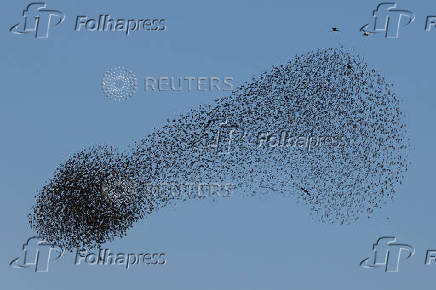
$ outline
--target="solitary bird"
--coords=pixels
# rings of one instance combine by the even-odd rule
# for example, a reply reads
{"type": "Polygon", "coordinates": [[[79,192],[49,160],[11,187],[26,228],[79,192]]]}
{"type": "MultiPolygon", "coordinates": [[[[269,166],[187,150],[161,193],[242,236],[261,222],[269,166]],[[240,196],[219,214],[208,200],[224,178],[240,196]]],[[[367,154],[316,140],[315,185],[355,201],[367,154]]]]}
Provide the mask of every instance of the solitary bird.
{"type": "Polygon", "coordinates": [[[310,196],[310,195],[309,191],[302,187],[299,188],[308,195],[310,196]]]}
{"type": "Polygon", "coordinates": [[[330,29],[335,32],[339,32],[341,30],[337,29],[339,28],[333,27],[330,29]]]}

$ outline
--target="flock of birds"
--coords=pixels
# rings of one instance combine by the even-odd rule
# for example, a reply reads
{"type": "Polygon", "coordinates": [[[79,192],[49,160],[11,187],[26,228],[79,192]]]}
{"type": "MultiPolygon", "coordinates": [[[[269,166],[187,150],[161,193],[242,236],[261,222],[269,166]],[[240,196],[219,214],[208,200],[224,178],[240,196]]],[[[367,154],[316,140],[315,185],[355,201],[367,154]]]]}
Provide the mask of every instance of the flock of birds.
{"type": "Polygon", "coordinates": [[[304,204],[321,222],[343,224],[352,222],[371,213],[393,197],[407,169],[408,138],[399,100],[390,84],[355,53],[341,47],[315,50],[294,57],[287,63],[272,67],[234,90],[230,96],[217,99],[213,105],[202,105],[179,116],[122,151],[110,146],[93,146],[74,154],[57,168],[54,175],[37,194],[36,202],[29,216],[30,225],[39,235],[65,249],[97,247],[117,237],[123,237],[134,223],[164,207],[185,200],[186,196],[167,194],[153,194],[146,190],[148,184],[193,182],[228,183],[234,185],[234,191],[241,195],[276,194],[293,197],[304,204]],[[341,147],[319,146],[310,151],[289,147],[256,146],[259,134],[267,132],[279,135],[283,130],[297,136],[342,136],[347,143],[341,147]],[[220,132],[219,142],[210,147],[220,132]]]}

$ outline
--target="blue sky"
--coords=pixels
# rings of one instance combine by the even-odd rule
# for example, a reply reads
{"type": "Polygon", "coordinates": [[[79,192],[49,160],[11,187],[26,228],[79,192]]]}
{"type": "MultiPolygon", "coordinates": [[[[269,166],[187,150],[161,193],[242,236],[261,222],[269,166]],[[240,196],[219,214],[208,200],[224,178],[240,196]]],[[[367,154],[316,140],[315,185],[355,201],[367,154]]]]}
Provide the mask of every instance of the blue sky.
{"type": "Polygon", "coordinates": [[[436,15],[436,3],[432,1],[399,1],[398,8],[412,11],[416,16],[415,22],[401,29],[399,39],[385,39],[381,34],[363,38],[358,28],[371,21],[372,12],[379,2],[369,1],[192,1],[48,1],[46,7],[64,12],[66,21],[51,30],[48,39],[35,39],[30,35],[17,35],[9,32],[9,28],[22,20],[21,13],[29,1],[3,1],[0,23],[2,95],[0,99],[0,191],[4,199],[0,206],[0,216],[3,233],[1,241],[1,289],[60,289],[142,287],[153,289],[310,289],[330,288],[341,289],[423,288],[432,284],[436,265],[424,265],[426,249],[436,248],[434,169],[436,154],[434,78],[436,31],[424,31],[426,16],[436,15]],[[144,92],[142,81],[145,76],[233,76],[235,86],[248,80],[273,65],[282,64],[297,54],[316,48],[336,47],[338,43],[355,50],[391,82],[402,101],[402,109],[406,114],[412,146],[409,171],[394,200],[372,217],[348,226],[324,225],[310,215],[306,207],[293,199],[273,196],[248,198],[233,197],[212,202],[207,200],[186,202],[164,209],[140,222],[130,230],[127,237],[105,245],[115,252],[164,251],[167,257],[167,264],[160,266],[138,265],[128,270],[115,266],[74,265],[74,253],[50,264],[50,273],[35,273],[28,269],[15,269],[8,266],[9,261],[21,254],[21,246],[33,233],[25,220],[38,189],[52,176],[54,169],[72,153],[94,144],[111,144],[122,147],[160,127],[166,120],[201,104],[209,103],[224,92],[144,92]],[[122,33],[74,31],[75,17],[81,15],[97,18],[101,14],[109,14],[115,18],[166,18],[167,30],[160,32],[135,32],[128,36],[122,33]],[[401,242],[413,245],[416,250],[415,256],[401,264],[400,273],[385,273],[380,269],[372,270],[359,267],[359,262],[370,255],[372,245],[382,235],[394,235],[401,242]],[[100,84],[104,71],[116,66],[126,66],[139,77],[138,90],[128,102],[112,102],[103,95],[100,84]],[[329,32],[332,25],[341,29],[339,33],[329,32]]]}

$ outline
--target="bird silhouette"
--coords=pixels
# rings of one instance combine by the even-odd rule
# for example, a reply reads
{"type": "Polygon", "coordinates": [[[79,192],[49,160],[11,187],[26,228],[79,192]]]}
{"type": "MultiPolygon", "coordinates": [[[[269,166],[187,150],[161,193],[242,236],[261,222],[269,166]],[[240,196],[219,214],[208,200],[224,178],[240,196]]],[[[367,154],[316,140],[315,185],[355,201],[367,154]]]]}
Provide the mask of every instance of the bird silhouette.
{"type": "Polygon", "coordinates": [[[299,188],[304,192],[309,196],[310,196],[310,195],[309,191],[302,187],[299,188]]]}

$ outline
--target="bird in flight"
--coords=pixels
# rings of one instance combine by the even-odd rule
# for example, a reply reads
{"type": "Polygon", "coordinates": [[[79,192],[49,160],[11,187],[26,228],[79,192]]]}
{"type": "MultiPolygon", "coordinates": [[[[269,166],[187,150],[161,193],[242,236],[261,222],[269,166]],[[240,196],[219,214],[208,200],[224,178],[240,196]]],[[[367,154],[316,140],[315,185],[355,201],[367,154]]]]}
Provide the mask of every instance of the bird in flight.
{"type": "Polygon", "coordinates": [[[299,188],[308,195],[310,196],[310,195],[309,191],[302,187],[299,188]]]}

